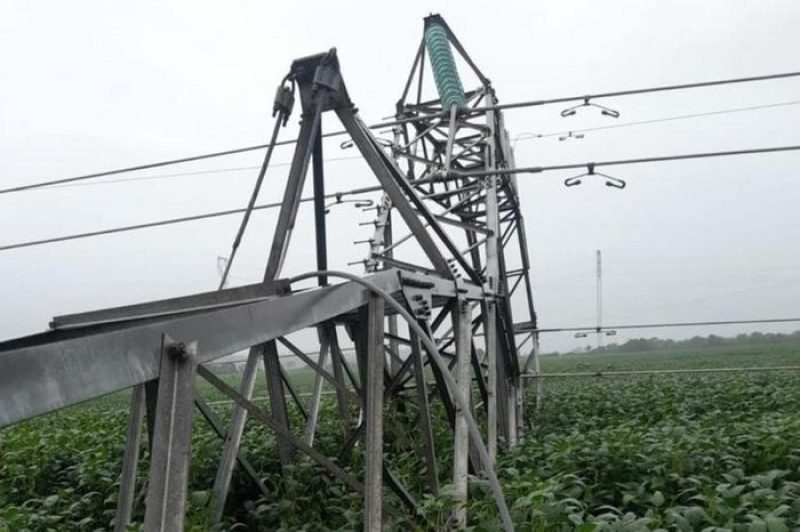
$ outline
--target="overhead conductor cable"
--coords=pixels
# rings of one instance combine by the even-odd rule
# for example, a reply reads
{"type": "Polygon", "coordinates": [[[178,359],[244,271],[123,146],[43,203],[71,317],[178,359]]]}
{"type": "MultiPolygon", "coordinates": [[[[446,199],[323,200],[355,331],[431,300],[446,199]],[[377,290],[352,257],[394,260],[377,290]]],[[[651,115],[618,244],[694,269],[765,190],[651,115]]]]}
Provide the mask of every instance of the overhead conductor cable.
{"type": "MultiPolygon", "coordinates": [[[[703,153],[686,154],[634,159],[565,164],[559,165],[502,170],[504,174],[539,173],[556,170],[587,168],[591,163],[595,167],[617,165],[636,164],[716,157],[759,154],[795,151],[800,150],[800,145],[787,146],[703,153]]],[[[110,234],[188,222],[243,213],[247,209],[232,209],[196,215],[89,232],[5,245],[0,245],[0,252],[16,249],[110,234]]],[[[470,177],[479,177],[493,172],[470,172],[458,173],[452,172],[449,176],[436,175],[415,180],[413,184],[417,184],[470,177]]],[[[384,190],[379,186],[369,186],[326,194],[325,198],[330,199],[342,196],[372,193],[384,190]]],[[[251,210],[261,210],[279,208],[281,203],[273,203],[253,206],[251,210]]],[[[312,201],[313,196],[299,199],[300,203],[312,201]]]]}
{"type": "Polygon", "coordinates": [[[286,76],[278,88],[273,105],[273,115],[276,119],[268,148],[242,220],[233,242],[231,250],[222,273],[219,288],[220,290],[224,288],[235,256],[255,205],[276,143],[280,127],[285,126],[291,114],[294,102],[295,83],[286,76]]]}
{"type": "MultiPolygon", "coordinates": [[[[528,101],[473,108],[469,112],[481,112],[491,110],[504,110],[578,101],[583,101],[587,98],[593,99],[605,97],[617,97],[665,91],[681,90],[723,85],[791,78],[800,76],[800,71],[757,76],[675,85],[626,90],[589,95],[573,96],[550,99],[528,101]]],[[[24,191],[54,185],[104,177],[143,170],[249,152],[267,148],[268,143],[245,147],[197,155],[84,175],[45,181],[1,189],[0,194],[24,191]]],[[[369,129],[378,129],[409,122],[413,122],[423,118],[418,116],[370,125],[369,129]]],[[[337,131],[324,134],[324,138],[344,135],[347,131],[337,131]]],[[[275,146],[294,144],[297,139],[293,139],[275,143],[275,146]]],[[[444,116],[449,113],[440,114],[438,116],[444,116]]],[[[427,115],[428,119],[434,115],[427,115]]]]}

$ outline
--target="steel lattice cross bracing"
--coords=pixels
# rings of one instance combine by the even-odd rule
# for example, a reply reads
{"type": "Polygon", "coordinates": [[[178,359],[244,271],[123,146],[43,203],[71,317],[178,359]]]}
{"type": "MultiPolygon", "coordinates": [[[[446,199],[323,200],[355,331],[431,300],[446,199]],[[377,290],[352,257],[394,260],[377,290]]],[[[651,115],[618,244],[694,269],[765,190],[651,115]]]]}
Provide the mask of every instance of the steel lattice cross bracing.
{"type": "MultiPolygon", "coordinates": [[[[157,301],[54,318],[49,332],[0,343],[0,427],[121,390],[133,388],[128,434],[115,525],[123,531],[132,516],[139,445],[145,431],[152,446],[144,525],[147,530],[182,530],[185,516],[192,413],[196,407],[224,441],[211,502],[212,520],[221,519],[234,468],[241,467],[266,495],[267,491],[240,450],[246,421],[264,424],[277,435],[279,460],[285,469],[304,454],[364,497],[364,529],[380,530],[385,512],[404,511],[421,520],[413,494],[392,472],[383,447],[384,402],[412,402],[420,413],[418,440],[427,466],[425,484],[432,494],[443,484],[454,484],[457,499],[466,500],[469,471],[484,478],[491,488],[504,529],[512,529],[509,513],[493,467],[498,449],[514,447],[524,429],[520,359],[537,368],[537,327],[530,282],[526,235],[515,181],[513,152],[493,87],[440,16],[426,17],[423,35],[397,109],[390,139],[378,137],[362,122],[348,94],[336,49],[294,61],[276,96],[273,146],[293,107],[299,107],[300,128],[262,283],[157,301]],[[329,269],[325,219],[325,180],[322,153],[323,125],[334,119],[342,125],[384,194],[375,209],[363,278],[329,269]],[[323,383],[333,386],[341,428],[364,446],[363,477],[356,477],[315,446],[323,383]],[[313,177],[317,272],[293,276],[283,272],[309,166],[313,177]],[[451,424],[454,453],[451,479],[440,478],[431,423],[432,401],[441,401],[451,424]],[[303,405],[293,390],[282,365],[279,349],[291,352],[317,373],[312,395],[303,405]],[[240,384],[233,388],[205,367],[209,362],[245,349],[250,349],[240,384]],[[194,389],[198,375],[235,402],[229,425],[224,426],[194,389]],[[320,345],[316,361],[294,344],[287,335],[306,329],[314,330],[320,345]],[[264,368],[270,407],[257,406],[251,398],[259,368],[264,368]],[[307,414],[305,426],[292,426],[287,413],[287,391],[307,414]],[[462,83],[457,61],[477,80],[477,87],[462,83]],[[388,489],[405,508],[391,508],[383,498],[388,489]],[[530,332],[514,335],[514,318],[527,324],[530,332]],[[357,368],[342,354],[352,344],[357,368]],[[423,101],[427,87],[441,97],[423,101]]],[[[232,249],[233,258],[272,153],[269,149],[253,196],[232,249]]],[[[466,524],[466,509],[457,503],[451,519],[455,527],[466,524]]]]}

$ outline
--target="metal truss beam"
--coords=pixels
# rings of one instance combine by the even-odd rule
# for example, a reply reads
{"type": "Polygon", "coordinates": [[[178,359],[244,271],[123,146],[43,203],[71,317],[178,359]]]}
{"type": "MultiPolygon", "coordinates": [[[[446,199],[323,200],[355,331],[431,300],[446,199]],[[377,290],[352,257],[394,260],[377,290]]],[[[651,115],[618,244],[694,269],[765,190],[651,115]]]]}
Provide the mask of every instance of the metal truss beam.
{"type": "MultiPolygon", "coordinates": [[[[369,291],[356,283],[346,282],[337,285],[268,298],[261,301],[174,317],[168,316],[116,325],[89,326],[69,331],[53,331],[0,344],[0,360],[3,370],[0,375],[0,427],[31,417],[150,381],[158,377],[162,333],[199,344],[198,363],[204,363],[353,311],[367,303],[369,291]]],[[[453,298],[458,292],[467,297],[479,298],[481,292],[478,287],[461,284],[457,289],[454,282],[432,276],[387,270],[366,277],[389,293],[400,293],[405,278],[428,283],[435,295],[453,298]]]]}

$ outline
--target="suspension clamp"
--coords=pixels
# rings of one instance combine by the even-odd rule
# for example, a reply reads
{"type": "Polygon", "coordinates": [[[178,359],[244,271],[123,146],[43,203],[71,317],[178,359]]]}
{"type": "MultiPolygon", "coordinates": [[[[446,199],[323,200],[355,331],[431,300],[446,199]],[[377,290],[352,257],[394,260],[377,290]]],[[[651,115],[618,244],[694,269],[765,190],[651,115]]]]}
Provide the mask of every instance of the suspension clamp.
{"type": "Polygon", "coordinates": [[[283,126],[286,125],[292,111],[294,103],[294,84],[289,82],[288,87],[286,83],[279,85],[275,96],[272,115],[273,117],[279,114],[282,118],[283,126]]]}

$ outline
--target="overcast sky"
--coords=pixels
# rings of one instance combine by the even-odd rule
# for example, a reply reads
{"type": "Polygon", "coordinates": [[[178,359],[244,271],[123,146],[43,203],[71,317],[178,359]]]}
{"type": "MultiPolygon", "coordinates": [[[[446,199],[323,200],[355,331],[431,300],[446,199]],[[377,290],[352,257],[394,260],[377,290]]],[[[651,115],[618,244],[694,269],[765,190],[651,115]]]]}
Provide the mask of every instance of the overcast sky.
{"type": "MultiPolygon", "coordinates": [[[[5,187],[205,152],[267,142],[273,93],[294,58],[337,47],[349,93],[368,123],[392,114],[421,37],[423,16],[440,12],[506,102],[798,70],[800,3],[791,0],[438,2],[194,2],[0,2],[0,187],[5,187]]],[[[574,172],[519,176],[520,194],[528,231],[536,302],[542,327],[588,324],[594,321],[594,252],[604,250],[605,322],[616,323],[792,317],[800,315],[800,188],[797,184],[800,154],[789,153],[608,168],[604,171],[629,181],[625,191],[610,189],[597,180],[569,189],[561,183],[574,172]]],[[[240,218],[227,218],[0,253],[0,339],[41,331],[53,315],[214,289],[217,281],[216,257],[227,253],[240,218]]],[[[139,181],[108,178],[90,186],[70,186],[0,196],[0,245],[246,205],[256,171],[244,170],[139,181]]],[[[586,133],[584,140],[522,139],[516,143],[517,164],[527,166],[691,152],[800,144],[800,105],[586,133]]],[[[562,120],[559,106],[510,111],[505,119],[513,136],[800,100],[800,78],[598,101],[622,113],[616,121],[588,109],[562,120]]],[[[234,285],[260,280],[277,212],[256,213],[231,276],[234,285]]],[[[332,211],[332,266],[342,269],[365,253],[349,241],[371,235],[354,224],[368,216],[344,205],[332,211]]],[[[311,210],[303,209],[284,273],[307,271],[313,262],[311,210]]],[[[362,161],[338,160],[327,165],[329,191],[375,183],[362,161]]],[[[120,178],[258,165],[260,152],[124,176],[120,178]]],[[[278,150],[259,202],[279,201],[291,149],[278,150]]],[[[792,325],[636,332],[632,334],[670,336],[800,328],[792,325]]],[[[569,349],[584,343],[566,335],[543,338],[544,350],[569,349]]],[[[326,158],[353,157],[332,141],[325,144],[326,158]]],[[[289,139],[296,133],[297,112],[281,136],[289,139]]],[[[324,129],[340,129],[333,116],[325,116],[324,129]]]]}

